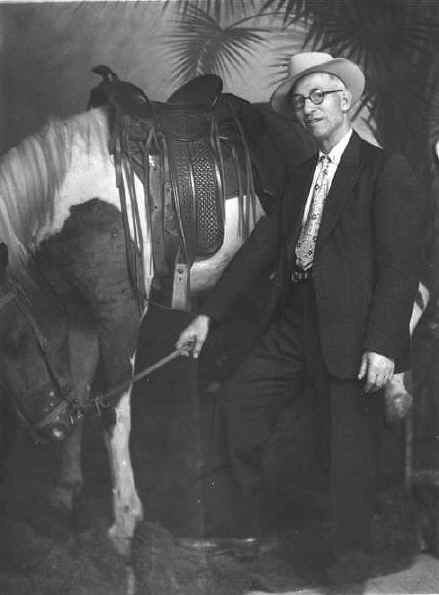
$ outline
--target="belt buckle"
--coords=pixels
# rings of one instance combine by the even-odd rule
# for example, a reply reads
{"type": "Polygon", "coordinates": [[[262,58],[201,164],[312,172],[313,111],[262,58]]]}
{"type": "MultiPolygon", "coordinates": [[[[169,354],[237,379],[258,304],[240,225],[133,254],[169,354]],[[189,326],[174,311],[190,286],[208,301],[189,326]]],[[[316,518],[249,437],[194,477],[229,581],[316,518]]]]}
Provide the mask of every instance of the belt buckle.
{"type": "Polygon", "coordinates": [[[311,274],[311,269],[303,270],[296,268],[291,272],[290,278],[293,283],[297,283],[308,280],[310,278],[311,274]]]}

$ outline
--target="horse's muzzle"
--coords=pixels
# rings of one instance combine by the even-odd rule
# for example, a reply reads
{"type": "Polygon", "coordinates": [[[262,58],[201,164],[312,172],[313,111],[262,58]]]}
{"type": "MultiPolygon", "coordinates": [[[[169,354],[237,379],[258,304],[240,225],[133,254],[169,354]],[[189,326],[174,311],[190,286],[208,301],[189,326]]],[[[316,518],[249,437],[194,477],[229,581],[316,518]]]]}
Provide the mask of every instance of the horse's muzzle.
{"type": "Polygon", "coordinates": [[[24,422],[36,443],[45,443],[53,441],[60,441],[66,438],[83,415],[83,410],[71,394],[71,386],[65,385],[56,389],[50,382],[49,384],[19,397],[14,395],[13,400],[18,416],[24,422]]]}

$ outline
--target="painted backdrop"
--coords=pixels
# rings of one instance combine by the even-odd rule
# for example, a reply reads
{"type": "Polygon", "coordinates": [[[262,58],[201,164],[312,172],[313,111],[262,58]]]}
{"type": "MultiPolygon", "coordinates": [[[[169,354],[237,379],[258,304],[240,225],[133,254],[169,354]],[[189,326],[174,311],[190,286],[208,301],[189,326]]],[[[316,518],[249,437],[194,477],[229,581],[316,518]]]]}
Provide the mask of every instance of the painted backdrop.
{"type": "MultiPolygon", "coordinates": [[[[215,17],[208,12],[209,2],[189,2],[189,11],[182,15],[183,3],[178,0],[171,2],[145,0],[140,2],[20,3],[0,5],[0,22],[2,69],[0,96],[1,119],[0,126],[0,153],[42,126],[49,116],[66,116],[85,109],[89,91],[100,78],[90,72],[94,65],[106,64],[122,77],[143,88],[152,100],[164,101],[182,82],[203,71],[214,71],[222,74],[225,89],[251,101],[268,101],[274,86],[285,74],[285,56],[301,50],[306,39],[307,27],[302,20],[285,26],[283,12],[270,9],[262,16],[256,16],[266,0],[239,2],[222,2],[228,8],[215,17]],[[215,44],[226,48],[219,57],[215,57],[215,44]],[[181,65],[186,59],[190,64],[181,65]]],[[[363,133],[371,136],[367,127],[361,126],[363,133]]]]}

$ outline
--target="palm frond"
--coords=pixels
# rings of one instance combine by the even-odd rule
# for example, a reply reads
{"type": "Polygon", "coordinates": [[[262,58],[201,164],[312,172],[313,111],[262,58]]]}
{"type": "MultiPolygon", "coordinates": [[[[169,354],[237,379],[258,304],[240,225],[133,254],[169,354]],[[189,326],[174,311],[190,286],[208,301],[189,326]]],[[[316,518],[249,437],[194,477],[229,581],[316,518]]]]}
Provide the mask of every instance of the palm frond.
{"type": "Polygon", "coordinates": [[[216,19],[197,7],[191,6],[183,17],[176,24],[176,29],[170,37],[166,39],[167,50],[175,64],[173,74],[178,84],[183,83],[200,74],[213,73],[220,75],[230,75],[233,69],[238,70],[246,64],[246,60],[259,45],[265,42],[266,29],[258,27],[248,27],[242,26],[243,19],[239,20],[239,25],[233,24],[223,28],[216,19]]]}
{"type": "Polygon", "coordinates": [[[327,17],[340,9],[341,0],[266,0],[262,8],[261,12],[265,12],[269,10],[275,10],[283,15],[284,23],[289,25],[301,20],[311,24],[317,14],[327,17]]]}
{"type": "Polygon", "coordinates": [[[211,16],[216,20],[221,22],[234,19],[238,15],[244,14],[249,11],[255,12],[258,8],[259,3],[254,0],[180,0],[176,3],[175,0],[166,0],[163,4],[163,11],[171,9],[177,9],[180,15],[184,16],[190,13],[194,9],[202,10],[207,14],[211,16]]]}
{"type": "Polygon", "coordinates": [[[291,55],[299,52],[303,49],[304,41],[306,34],[303,30],[299,29],[296,32],[292,31],[288,31],[288,36],[281,32],[278,36],[274,36],[271,40],[271,59],[268,66],[272,73],[270,77],[269,89],[276,87],[288,76],[288,72],[291,55]]]}

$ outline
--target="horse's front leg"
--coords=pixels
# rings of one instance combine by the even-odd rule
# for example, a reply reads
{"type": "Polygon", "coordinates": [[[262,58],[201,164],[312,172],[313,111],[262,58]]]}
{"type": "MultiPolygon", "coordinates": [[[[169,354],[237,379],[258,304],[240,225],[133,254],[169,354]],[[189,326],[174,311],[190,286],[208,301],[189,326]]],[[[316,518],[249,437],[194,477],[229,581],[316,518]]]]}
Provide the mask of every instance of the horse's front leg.
{"type": "Polygon", "coordinates": [[[130,411],[130,390],[123,394],[115,410],[115,423],[113,428],[106,432],[106,442],[109,453],[113,484],[113,506],[114,522],[109,531],[109,535],[119,554],[127,557],[130,553],[130,546],[137,524],[143,519],[143,508],[136,489],[129,450],[129,438],[131,426],[130,411]]]}
{"type": "Polygon", "coordinates": [[[80,419],[75,425],[69,436],[63,441],[61,449],[61,465],[59,477],[55,488],[51,496],[51,501],[55,506],[65,508],[72,512],[74,504],[82,489],[83,481],[81,462],[81,449],[84,420],[80,419]]]}
{"type": "MultiPolygon", "coordinates": [[[[76,314],[76,324],[69,325],[68,342],[71,374],[75,397],[81,405],[85,405],[89,402],[91,386],[97,367],[99,355],[97,333],[91,328],[81,323],[76,314]]],[[[82,417],[74,426],[69,436],[64,440],[61,450],[61,466],[57,485],[51,497],[52,503],[56,506],[62,506],[71,511],[82,489],[83,479],[81,460],[81,452],[84,421],[82,417]]]]}

